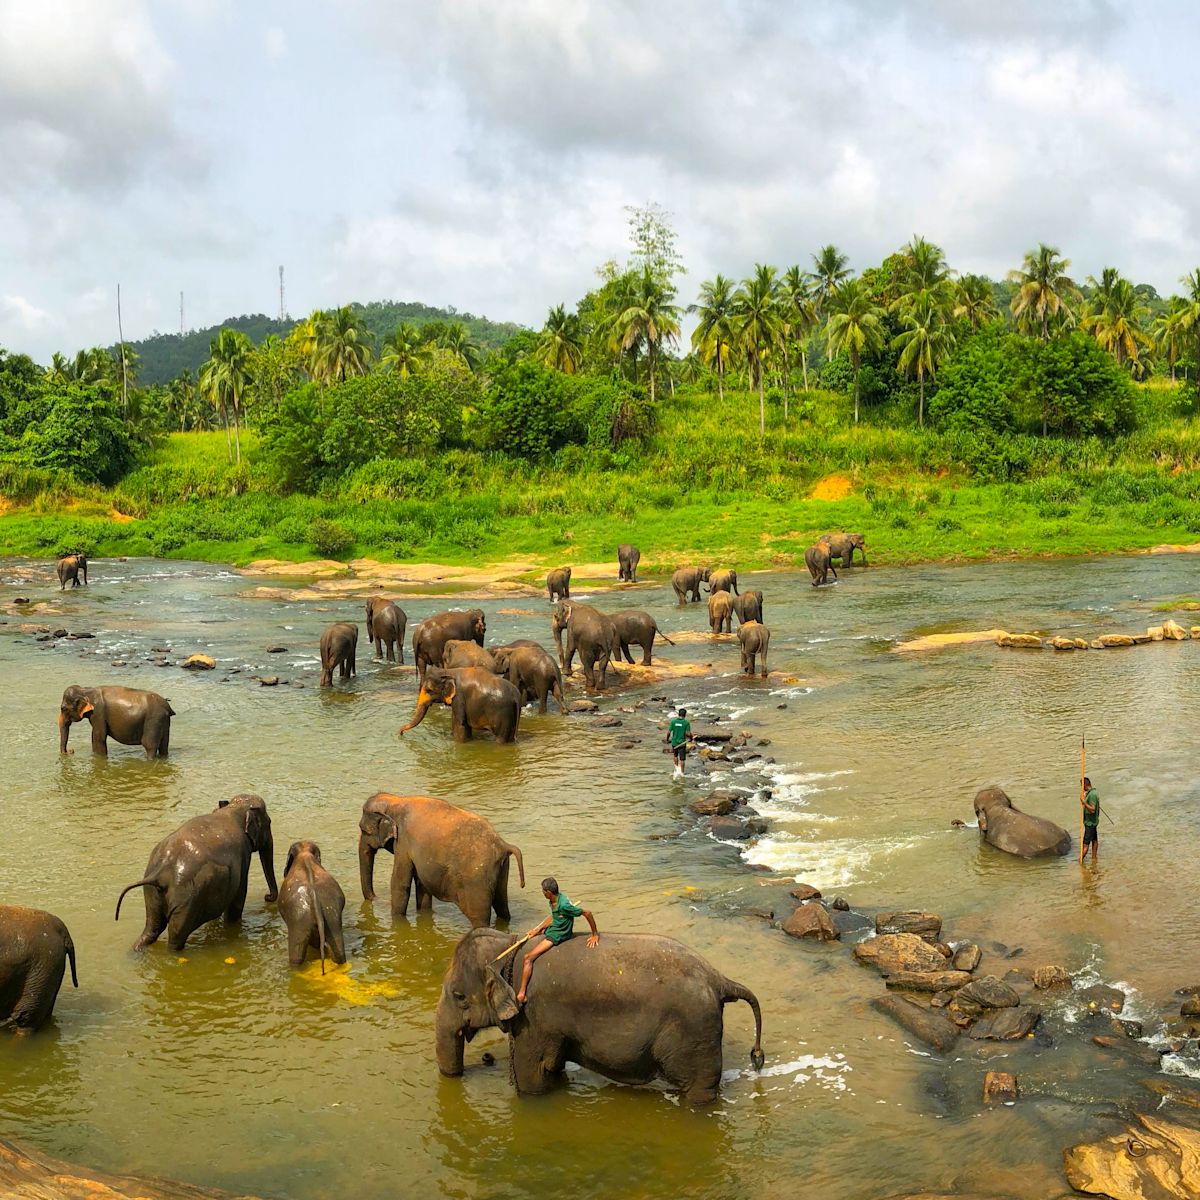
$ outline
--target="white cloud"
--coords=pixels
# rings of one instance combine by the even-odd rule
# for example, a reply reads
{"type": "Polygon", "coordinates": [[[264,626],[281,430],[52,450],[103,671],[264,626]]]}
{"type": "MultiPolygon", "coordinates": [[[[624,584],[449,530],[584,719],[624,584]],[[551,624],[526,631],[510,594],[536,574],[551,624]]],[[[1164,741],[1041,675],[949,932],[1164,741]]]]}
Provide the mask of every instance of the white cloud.
{"type": "Polygon", "coordinates": [[[21,295],[0,295],[0,319],[13,322],[18,328],[31,332],[35,332],[50,321],[50,314],[21,295]]]}
{"type": "Polygon", "coordinates": [[[281,27],[271,26],[264,30],[263,37],[263,45],[266,56],[269,60],[276,61],[284,58],[287,54],[288,46],[286,33],[281,27]]]}

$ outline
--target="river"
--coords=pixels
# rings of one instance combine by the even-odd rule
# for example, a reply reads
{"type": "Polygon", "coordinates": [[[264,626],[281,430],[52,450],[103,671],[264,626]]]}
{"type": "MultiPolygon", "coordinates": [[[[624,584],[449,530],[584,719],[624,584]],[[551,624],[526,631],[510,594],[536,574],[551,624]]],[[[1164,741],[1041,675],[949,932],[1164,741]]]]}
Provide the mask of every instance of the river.
{"type": "MultiPolygon", "coordinates": [[[[963,1041],[948,1060],[926,1052],[868,1004],[884,988],[844,945],[799,944],[744,910],[763,904],[787,915],[786,889],[802,879],[860,909],[919,908],[941,913],[948,937],[983,944],[986,970],[1061,962],[1085,981],[1124,981],[1132,1014],[1157,1033],[1180,985],[1196,983],[1198,898],[1189,889],[1197,830],[1200,645],[1170,643],[1077,654],[1001,650],[990,644],[897,655],[893,643],[928,630],[1033,629],[1087,636],[1146,628],[1156,601],[1195,590],[1192,558],[1138,558],[844,571],[841,583],[815,592],[798,574],[754,574],[741,582],[764,590],[772,669],[803,681],[738,679],[736,645],[691,640],[661,651],[667,662],[713,664],[705,674],[616,690],[600,704],[625,724],[601,730],[593,717],[525,714],[516,746],[452,743],[445,712],[398,740],[414,701],[412,670],[376,663],[361,633],[358,677],[345,687],[318,690],[316,644],[324,624],[362,617],[359,599],[255,599],[250,580],[213,565],[137,560],[93,563],[91,587],[59,595],[49,563],[0,562],[0,717],[6,765],[0,804],[0,901],[47,908],[66,920],[78,948],[80,989],[63,988],[52,1027],[32,1039],[0,1039],[0,1134],[98,1169],[159,1174],[272,1198],[549,1195],[875,1198],[906,1190],[983,1190],[1032,1199],[1061,1193],[1063,1146],[1111,1132],[1117,1106],[1139,1096],[1142,1073],[1112,1063],[1072,1026],[1069,997],[1046,1000],[1045,1036],[1014,1046],[963,1041]],[[520,1100],[509,1087],[505,1039],[492,1030],[469,1044],[464,1079],[440,1079],[433,1060],[432,1019],[444,964],[467,925],[455,908],[393,921],[384,899],[365,906],[358,891],[355,848],[359,807],[374,790],[436,795],[483,814],[524,851],[529,887],[509,889],[518,932],[544,915],[537,881],[549,872],[609,930],[662,932],[683,940],[757,993],[764,1011],[765,1071],[749,1069],[754,1024],[745,1004],[725,1009],[725,1084],[715,1107],[693,1113],[659,1088],[623,1088],[579,1071],[551,1098],[520,1100]],[[314,838],[346,892],[349,971],[288,970],[284,929],[254,867],[241,929],[207,926],[178,957],[161,942],[139,957],[129,951],[143,919],[136,892],[115,924],[116,893],[140,875],[152,845],[184,820],[246,790],[264,795],[273,819],[277,872],[293,839],[314,838]],[[709,784],[674,784],[659,744],[664,695],[766,740],[769,832],[748,846],[716,843],[683,808],[709,784]],[[1078,831],[1079,739],[1086,732],[1090,773],[1113,817],[1095,875],[1067,860],[1018,861],[981,846],[970,823],[975,790],[999,782],[1019,805],[1078,831]],[[168,696],[177,712],[166,762],[115,745],[107,761],[90,756],[86,725],[72,729],[73,757],[56,754],[55,714],[63,687],[75,683],[145,686],[168,696]],[[1024,1092],[1016,1107],[983,1110],[978,1091],[987,1068],[1016,1071],[1024,1092]],[[199,650],[219,661],[209,674],[151,665],[159,646],[174,663],[199,650]],[[93,640],[38,642],[22,621],[95,633],[93,640]],[[45,606],[14,609],[18,595],[45,606]]],[[[546,599],[484,600],[490,643],[531,636],[551,645],[546,599]]],[[[706,628],[703,606],[676,610],[670,588],[651,583],[595,596],[599,607],[646,607],[668,631],[706,628]]],[[[401,597],[410,621],[462,601],[401,597]]]]}

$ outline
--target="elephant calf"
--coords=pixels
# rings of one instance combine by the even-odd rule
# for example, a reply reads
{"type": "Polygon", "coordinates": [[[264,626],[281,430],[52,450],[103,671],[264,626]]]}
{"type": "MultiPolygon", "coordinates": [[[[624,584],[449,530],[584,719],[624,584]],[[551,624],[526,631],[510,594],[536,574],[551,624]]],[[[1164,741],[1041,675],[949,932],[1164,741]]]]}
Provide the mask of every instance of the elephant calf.
{"type": "Polygon", "coordinates": [[[278,909],[288,929],[289,965],[295,968],[303,964],[310,946],[320,953],[322,975],[325,971],[326,946],[334,963],[341,964],[346,961],[342,919],[345,902],[344,892],[334,877],[322,867],[320,850],[314,841],[305,840],[293,843],[289,850],[278,900],[278,909]]]}
{"type": "Polygon", "coordinates": [[[820,539],[829,545],[831,557],[840,558],[842,567],[849,567],[853,565],[854,550],[859,550],[863,567],[868,565],[865,552],[865,539],[862,533],[835,533],[825,535],[820,539]]]}
{"type": "Polygon", "coordinates": [[[546,585],[551,603],[570,598],[570,582],[572,571],[570,565],[550,571],[547,576],[546,585]]]}
{"type": "Polygon", "coordinates": [[[124,745],[142,745],[147,758],[166,757],[169,749],[170,719],[175,714],[168,701],[154,692],[115,686],[88,688],[72,685],[63,692],[58,719],[61,754],[73,753],[68,748],[70,726],[87,718],[91,726],[91,744],[93,753],[107,757],[107,741],[109,737],[124,745]]]}
{"type": "Polygon", "coordinates": [[[556,699],[562,712],[566,712],[560,667],[554,658],[539,644],[530,642],[520,642],[497,648],[492,652],[497,672],[507,678],[520,692],[522,706],[537,699],[540,714],[547,712],[547,699],[551,694],[556,699]]]}
{"type": "Polygon", "coordinates": [[[709,568],[685,567],[676,570],[672,575],[671,584],[679,605],[683,606],[690,601],[697,602],[701,599],[701,583],[709,582],[711,573],[709,568]]]}
{"type": "Polygon", "coordinates": [[[321,673],[319,686],[324,687],[332,686],[334,668],[338,670],[340,679],[344,680],[356,675],[356,651],[358,636],[357,623],[339,622],[328,627],[321,635],[320,646],[321,673]]]}
{"type": "Polygon", "coordinates": [[[810,572],[813,587],[822,586],[828,582],[828,573],[832,572],[836,581],[838,572],[832,566],[829,544],[824,541],[819,541],[806,550],[804,556],[805,564],[810,572]]]}
{"type": "Polygon", "coordinates": [[[758,658],[761,678],[766,678],[768,674],[767,659],[767,651],[770,639],[770,631],[758,621],[748,620],[742,622],[738,630],[738,637],[741,648],[741,669],[744,674],[753,675],[755,671],[756,657],[758,658]]]}
{"type": "Polygon", "coordinates": [[[638,564],[640,560],[640,550],[632,544],[622,544],[618,546],[619,581],[636,583],[636,573],[638,564]]]}
{"type": "Polygon", "coordinates": [[[724,569],[711,572],[708,580],[710,594],[721,591],[731,592],[734,596],[738,594],[738,585],[736,569],[724,569]]]}
{"type": "Polygon", "coordinates": [[[451,639],[446,641],[443,648],[442,665],[445,669],[453,669],[471,667],[497,673],[497,666],[493,654],[472,640],[451,639]]]}
{"type": "Polygon", "coordinates": [[[732,614],[734,609],[733,596],[727,591],[717,591],[710,594],[707,601],[708,615],[711,633],[715,634],[732,632],[732,614]]]}
{"type": "Polygon", "coordinates": [[[733,610],[740,623],[748,621],[756,621],[761,623],[763,619],[763,594],[761,590],[752,590],[733,597],[733,610]]]}
{"type": "Polygon", "coordinates": [[[0,906],[0,1023],[6,1023],[22,1034],[34,1033],[51,1017],[64,976],[66,960],[70,961],[72,985],[78,989],[75,948],[65,924],[57,917],[44,911],[14,906],[0,906]]]}
{"type": "Polygon", "coordinates": [[[376,658],[383,657],[385,645],[387,662],[395,662],[397,649],[400,664],[404,664],[404,641],[408,615],[395,603],[382,596],[368,597],[365,603],[367,634],[368,641],[374,643],[376,658]]]}
{"type": "Polygon", "coordinates": [[[621,610],[611,614],[611,619],[616,628],[620,652],[629,664],[634,661],[629,649],[630,645],[640,645],[643,651],[642,666],[652,666],[652,649],[656,635],[671,645],[676,645],[658,626],[653,616],[641,610],[621,610]]]}

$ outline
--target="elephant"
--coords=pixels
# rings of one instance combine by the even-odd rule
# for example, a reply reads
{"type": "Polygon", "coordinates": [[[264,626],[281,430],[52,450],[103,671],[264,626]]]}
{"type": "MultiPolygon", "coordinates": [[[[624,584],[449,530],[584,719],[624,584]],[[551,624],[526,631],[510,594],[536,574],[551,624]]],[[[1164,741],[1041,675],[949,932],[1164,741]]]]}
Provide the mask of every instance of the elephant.
{"type": "Polygon", "coordinates": [[[591,606],[570,602],[559,602],[552,613],[551,626],[560,657],[563,673],[569,677],[572,673],[573,656],[578,650],[588,688],[604,689],[608,667],[613,656],[620,657],[619,641],[616,626],[611,617],[591,606]],[[564,628],[567,633],[565,650],[562,637],[564,628]]]}
{"type": "Polygon", "coordinates": [[[763,594],[761,590],[752,590],[734,597],[733,602],[733,611],[738,618],[740,624],[749,621],[762,622],[763,600],[763,594]]]}
{"type": "Polygon", "coordinates": [[[732,632],[733,595],[726,591],[718,591],[710,594],[707,603],[710,629],[713,634],[732,632]]]}
{"type": "Polygon", "coordinates": [[[994,785],[977,792],[974,801],[974,807],[981,835],[986,842],[1000,850],[1018,857],[1029,858],[1067,855],[1071,849],[1071,834],[1051,821],[1023,812],[1016,808],[1003,790],[994,785]]]}
{"type": "Polygon", "coordinates": [[[628,647],[632,644],[640,645],[643,651],[642,666],[652,666],[652,649],[656,635],[672,646],[676,644],[658,627],[654,617],[642,610],[620,610],[609,615],[616,626],[620,652],[626,662],[634,663],[628,647]]]}
{"type": "Polygon", "coordinates": [[[0,905],[0,1023],[6,1023],[21,1034],[34,1033],[50,1019],[65,973],[66,960],[70,961],[72,985],[78,989],[75,948],[67,927],[59,918],[47,912],[24,907],[0,905]]]}
{"type": "Polygon", "coordinates": [[[69,726],[86,718],[90,722],[92,752],[107,757],[107,739],[111,737],[122,745],[142,745],[147,758],[167,757],[169,749],[170,719],[175,713],[166,699],[154,692],[117,686],[90,688],[72,685],[63,692],[58,719],[61,753],[68,754],[69,726]]]}
{"type": "Polygon", "coordinates": [[[511,857],[516,860],[521,888],[525,886],[522,850],[501,838],[488,820],[440,799],[377,793],[364,802],[359,828],[360,879],[364,901],[375,900],[373,881],[375,855],[383,849],[395,855],[390,886],[392,914],[406,916],[411,888],[415,880],[417,911],[432,910],[432,899],[455,904],[474,928],[490,925],[492,911],[499,920],[509,921],[508,885],[511,857]]]}
{"type": "Polygon", "coordinates": [[[142,887],[146,911],[145,928],[133,947],[137,952],[154,943],[166,929],[170,951],[181,952],[190,935],[202,925],[223,915],[228,925],[240,921],[246,898],[251,857],[257,851],[268,890],[264,901],[273,903],[279,898],[274,869],[271,824],[264,800],[258,795],[240,794],[220,802],[214,811],[192,818],[157,844],[152,852],[143,878],[125,887],[118,898],[114,919],[119,920],[122,899],[132,889],[142,887]]]}
{"type": "Polygon", "coordinates": [[[709,582],[711,573],[709,567],[683,567],[676,570],[672,575],[671,584],[677,598],[679,606],[684,606],[688,601],[697,602],[701,599],[700,583],[709,582]]]}
{"type": "Polygon", "coordinates": [[[736,569],[724,569],[717,571],[710,572],[709,579],[709,594],[722,591],[732,592],[734,596],[738,594],[738,585],[736,569]]]}
{"type": "Polygon", "coordinates": [[[328,627],[323,633],[320,640],[320,657],[322,669],[319,686],[324,687],[332,686],[334,668],[338,669],[340,679],[344,680],[356,675],[356,649],[358,637],[358,627],[356,623],[346,622],[338,622],[328,627]]]}
{"type": "Polygon", "coordinates": [[[552,603],[558,599],[570,599],[570,582],[572,571],[570,565],[549,571],[546,580],[546,586],[549,594],[549,598],[552,603]]]}
{"type": "Polygon", "coordinates": [[[827,583],[829,573],[832,572],[835,580],[837,579],[837,571],[832,565],[828,542],[819,541],[805,551],[804,560],[812,578],[812,587],[818,587],[827,583]]]}
{"type": "Polygon", "coordinates": [[[444,643],[442,665],[447,669],[475,667],[497,674],[496,664],[493,654],[471,640],[449,639],[444,643]]]}
{"type": "Polygon", "coordinates": [[[636,583],[636,572],[640,557],[640,550],[632,544],[622,544],[618,546],[619,581],[636,583]]]}
{"type": "Polygon", "coordinates": [[[83,584],[88,585],[88,562],[86,554],[65,555],[58,560],[56,569],[61,591],[65,590],[68,580],[74,588],[80,586],[79,577],[82,573],[83,584]]]}
{"type": "Polygon", "coordinates": [[[521,709],[521,693],[509,681],[481,668],[444,669],[430,667],[422,680],[413,719],[399,730],[400,736],[421,723],[433,703],[439,702],[451,707],[453,738],[460,742],[472,739],[474,730],[489,730],[499,742],[510,743],[515,740],[521,709]]]}
{"type": "Polygon", "coordinates": [[[737,635],[741,648],[741,669],[743,674],[754,675],[757,655],[761,677],[766,678],[768,674],[767,661],[767,653],[770,637],[770,630],[757,620],[747,619],[740,624],[737,635]]]}
{"type": "Polygon", "coordinates": [[[413,630],[412,641],[414,659],[418,678],[423,680],[427,667],[444,667],[443,652],[447,640],[471,640],[483,647],[486,631],[485,615],[479,608],[464,611],[445,611],[425,619],[413,630]]]}
{"type": "Polygon", "coordinates": [[[829,545],[831,558],[835,557],[840,558],[843,568],[852,566],[853,555],[856,548],[860,553],[863,567],[868,565],[865,553],[865,539],[862,533],[835,533],[823,535],[822,540],[829,545]]]}
{"type": "Polygon", "coordinates": [[[327,944],[329,956],[336,965],[346,961],[342,918],[346,896],[337,881],[322,865],[320,848],[311,840],[294,842],[289,849],[278,899],[278,909],[288,929],[289,965],[294,968],[302,965],[310,947],[319,951],[324,975],[327,944]]]}
{"type": "Polygon", "coordinates": [[[495,958],[519,943],[517,938],[496,930],[476,928],[461,939],[445,972],[435,1018],[435,1049],[439,1071],[446,1076],[462,1075],[465,1044],[481,1029],[497,1026],[510,1035],[511,1075],[519,1095],[546,1093],[559,1081],[568,1060],[623,1083],[647,1083],[661,1076],[695,1106],[715,1101],[722,1072],[723,1005],[744,999],[755,1015],[755,1041],[750,1060],[757,1070],[763,1066],[761,1010],[756,996],[743,985],[726,978],[698,954],[674,939],[652,934],[604,934],[594,948],[583,937],[569,939],[539,958],[523,1006],[518,1006],[511,980],[520,975],[529,946],[519,948],[499,965],[495,958]]]}
{"type": "Polygon", "coordinates": [[[497,672],[518,688],[523,705],[535,699],[539,702],[539,712],[543,714],[547,711],[547,697],[553,694],[564,714],[566,710],[563,693],[561,672],[557,661],[537,643],[522,643],[498,648],[492,652],[497,672]]]}
{"type": "Polygon", "coordinates": [[[395,651],[399,650],[399,664],[404,664],[404,641],[408,617],[405,611],[392,601],[383,596],[373,596],[366,600],[366,621],[368,641],[374,643],[376,658],[383,658],[385,644],[387,662],[397,662],[395,651]]]}

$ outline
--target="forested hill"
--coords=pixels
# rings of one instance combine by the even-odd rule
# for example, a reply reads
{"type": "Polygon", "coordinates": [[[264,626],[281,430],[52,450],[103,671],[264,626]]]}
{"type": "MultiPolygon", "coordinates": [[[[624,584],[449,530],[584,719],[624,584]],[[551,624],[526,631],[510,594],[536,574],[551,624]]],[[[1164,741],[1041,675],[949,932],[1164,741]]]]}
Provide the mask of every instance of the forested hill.
{"type": "MultiPolygon", "coordinates": [[[[138,382],[144,385],[165,384],[187,369],[195,373],[208,358],[210,342],[222,327],[244,331],[256,345],[269,334],[286,335],[298,321],[290,317],[283,321],[259,313],[229,318],[221,324],[180,334],[157,334],[140,341],[128,343],[139,355],[138,382]]],[[[362,316],[363,322],[374,338],[376,348],[401,320],[419,327],[436,322],[460,322],[466,326],[474,342],[484,351],[498,349],[505,340],[520,330],[521,326],[510,322],[495,322],[486,318],[414,302],[373,301],[365,305],[354,303],[349,307],[362,316]]]]}

